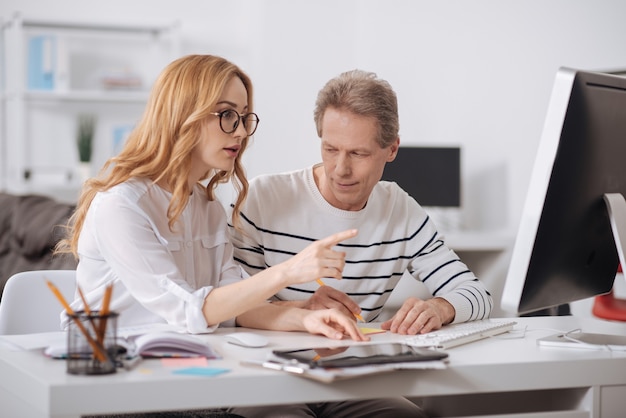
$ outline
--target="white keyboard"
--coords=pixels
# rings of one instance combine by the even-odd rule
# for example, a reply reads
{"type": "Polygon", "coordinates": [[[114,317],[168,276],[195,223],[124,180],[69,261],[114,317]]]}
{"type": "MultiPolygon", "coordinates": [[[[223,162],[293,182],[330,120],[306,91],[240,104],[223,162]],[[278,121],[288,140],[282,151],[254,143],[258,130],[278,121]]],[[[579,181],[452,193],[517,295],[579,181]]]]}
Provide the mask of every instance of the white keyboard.
{"type": "Polygon", "coordinates": [[[408,337],[404,342],[408,345],[419,347],[430,347],[434,348],[445,349],[479,340],[510,331],[517,323],[511,319],[486,319],[463,323],[447,325],[438,330],[425,334],[421,334],[408,337]]]}

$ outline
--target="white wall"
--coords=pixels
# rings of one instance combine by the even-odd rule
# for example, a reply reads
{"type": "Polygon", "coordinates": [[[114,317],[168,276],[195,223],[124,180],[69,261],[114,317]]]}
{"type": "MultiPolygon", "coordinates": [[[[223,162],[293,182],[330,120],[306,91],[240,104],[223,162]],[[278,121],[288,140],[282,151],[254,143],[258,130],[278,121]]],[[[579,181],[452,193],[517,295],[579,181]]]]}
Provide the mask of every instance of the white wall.
{"type": "Polygon", "coordinates": [[[263,122],[245,159],[249,175],[295,169],[319,161],[318,141],[311,118],[316,92],[328,79],[347,69],[359,68],[374,71],[391,82],[398,94],[401,112],[401,139],[404,144],[431,145],[458,145],[462,146],[463,220],[468,228],[516,227],[520,215],[554,76],[559,66],[592,69],[626,68],[625,28],[626,2],[619,0],[341,0],[247,0],[225,1],[203,0],[110,0],[103,2],[79,0],[1,0],[0,16],[7,17],[17,10],[29,15],[68,19],[128,21],[132,22],[180,20],[183,37],[183,53],[213,53],[227,57],[247,70],[256,84],[256,108],[263,122]]]}

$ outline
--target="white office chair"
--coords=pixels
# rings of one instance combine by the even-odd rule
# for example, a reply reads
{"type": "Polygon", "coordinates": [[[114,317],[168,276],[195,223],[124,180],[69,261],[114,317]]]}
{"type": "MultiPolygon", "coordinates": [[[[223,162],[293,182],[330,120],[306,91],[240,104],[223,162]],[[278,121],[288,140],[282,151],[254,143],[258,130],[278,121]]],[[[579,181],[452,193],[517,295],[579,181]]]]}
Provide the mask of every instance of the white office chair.
{"type": "Polygon", "coordinates": [[[10,335],[60,331],[60,314],[63,308],[46,283],[46,278],[54,283],[61,293],[69,303],[73,302],[76,287],[75,270],[36,270],[17,273],[10,277],[6,283],[0,301],[0,335],[10,335]]]}

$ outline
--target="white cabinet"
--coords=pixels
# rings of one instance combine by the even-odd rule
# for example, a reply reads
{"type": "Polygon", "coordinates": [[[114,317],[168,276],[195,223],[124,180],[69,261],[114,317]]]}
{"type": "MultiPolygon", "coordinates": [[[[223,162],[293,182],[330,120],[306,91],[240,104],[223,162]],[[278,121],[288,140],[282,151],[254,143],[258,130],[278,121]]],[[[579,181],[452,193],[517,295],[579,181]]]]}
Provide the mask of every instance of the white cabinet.
{"type": "Polygon", "coordinates": [[[160,24],[128,24],[97,22],[67,22],[27,18],[17,14],[2,22],[1,45],[2,99],[0,103],[1,118],[0,169],[0,190],[16,194],[39,193],[70,201],[75,200],[82,182],[77,145],[78,120],[83,115],[93,116],[95,121],[91,167],[91,175],[110,157],[117,152],[127,133],[141,116],[149,90],[158,73],[171,61],[179,56],[180,44],[179,25],[175,22],[160,24]]]}

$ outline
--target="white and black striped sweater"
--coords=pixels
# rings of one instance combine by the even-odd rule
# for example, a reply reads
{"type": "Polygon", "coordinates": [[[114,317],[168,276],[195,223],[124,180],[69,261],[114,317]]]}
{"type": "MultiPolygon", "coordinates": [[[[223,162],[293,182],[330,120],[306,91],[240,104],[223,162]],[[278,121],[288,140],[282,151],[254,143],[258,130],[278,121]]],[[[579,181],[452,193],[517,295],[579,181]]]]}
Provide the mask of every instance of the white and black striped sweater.
{"type": "MultiPolygon", "coordinates": [[[[374,188],[365,208],[359,211],[346,211],[335,208],[324,199],[315,184],[311,167],[305,169],[286,173],[259,176],[251,181],[248,197],[241,211],[243,234],[230,226],[235,252],[235,259],[252,275],[263,269],[280,263],[303,249],[312,242],[337,232],[354,228],[360,231],[357,236],[338,245],[337,249],[346,252],[346,262],[342,280],[327,279],[326,283],[350,295],[361,306],[363,318],[369,322],[377,319],[387,299],[405,271],[424,283],[432,295],[444,298],[452,304],[456,311],[454,322],[482,319],[489,317],[493,304],[492,298],[483,285],[453,251],[445,245],[444,239],[421,206],[395,183],[381,181],[374,188]]],[[[319,287],[316,282],[287,287],[275,296],[280,300],[306,300],[319,287]]]]}

